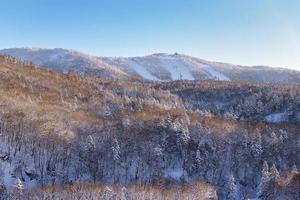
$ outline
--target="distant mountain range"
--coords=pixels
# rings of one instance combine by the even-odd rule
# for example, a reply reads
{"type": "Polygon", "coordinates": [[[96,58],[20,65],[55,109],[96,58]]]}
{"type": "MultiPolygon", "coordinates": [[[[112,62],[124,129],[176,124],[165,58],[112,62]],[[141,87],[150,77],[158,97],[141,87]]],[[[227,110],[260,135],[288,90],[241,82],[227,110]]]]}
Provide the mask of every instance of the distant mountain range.
{"type": "Polygon", "coordinates": [[[177,53],[173,54],[158,53],[142,57],[97,57],[76,51],[63,49],[20,48],[6,49],[0,50],[0,54],[9,55],[25,61],[29,61],[38,66],[65,73],[75,72],[85,76],[94,76],[106,79],[119,79],[123,80],[134,79],[142,79],[157,81],[184,80],[210,80],[233,81],[260,83],[300,83],[300,71],[281,68],[277,68],[262,66],[254,66],[250,67],[230,64],[217,62],[213,62],[177,53]]]}

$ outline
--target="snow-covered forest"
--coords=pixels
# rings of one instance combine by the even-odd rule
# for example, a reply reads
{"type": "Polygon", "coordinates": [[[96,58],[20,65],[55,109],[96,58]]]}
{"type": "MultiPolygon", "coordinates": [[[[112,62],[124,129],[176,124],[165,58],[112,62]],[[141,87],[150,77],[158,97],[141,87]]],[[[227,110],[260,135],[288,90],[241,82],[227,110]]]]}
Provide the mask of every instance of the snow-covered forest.
{"type": "Polygon", "coordinates": [[[23,62],[7,56],[0,56],[0,199],[154,199],[295,199],[299,197],[300,138],[300,86],[296,84],[277,85],[208,80],[204,81],[178,81],[162,82],[134,80],[130,81],[105,80],[93,77],[85,77],[74,74],[63,74],[36,67],[29,63],[23,62]]]}

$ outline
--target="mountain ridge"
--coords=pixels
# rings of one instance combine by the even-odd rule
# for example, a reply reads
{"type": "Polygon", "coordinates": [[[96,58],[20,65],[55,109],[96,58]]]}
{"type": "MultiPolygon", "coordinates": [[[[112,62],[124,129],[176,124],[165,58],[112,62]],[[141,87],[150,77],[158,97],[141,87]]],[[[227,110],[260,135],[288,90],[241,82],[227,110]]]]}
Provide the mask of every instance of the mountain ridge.
{"type": "Polygon", "coordinates": [[[299,72],[300,70],[292,68],[280,66],[262,65],[258,64],[252,65],[236,64],[232,62],[216,61],[212,61],[208,59],[203,59],[196,56],[189,55],[184,53],[177,53],[179,52],[171,53],[163,52],[151,53],[143,55],[135,56],[104,56],[94,55],[90,53],[86,53],[82,51],[79,50],[59,47],[53,48],[33,47],[13,47],[9,48],[6,48],[0,49],[0,53],[3,55],[9,55],[1,53],[4,52],[12,50],[29,50],[33,51],[48,50],[60,50],[72,52],[76,52],[76,53],[85,55],[90,57],[103,58],[113,58],[117,59],[118,58],[140,58],[152,56],[162,56],[160,55],[169,56],[175,56],[173,55],[188,57],[200,60],[204,62],[210,63],[214,63],[222,65],[235,66],[245,67],[252,68],[270,68],[280,70],[286,70],[299,72]]]}
{"type": "Polygon", "coordinates": [[[60,72],[68,73],[72,72],[87,76],[94,76],[106,79],[118,79],[122,80],[135,79],[155,81],[186,80],[212,80],[235,81],[258,83],[300,83],[300,71],[292,69],[276,68],[265,66],[248,66],[236,65],[227,63],[210,61],[178,53],[171,54],[165,53],[157,53],[144,56],[128,57],[106,57],[94,56],[77,51],[59,48],[52,49],[38,48],[12,48],[0,50],[0,54],[9,55],[25,61],[33,62],[36,65],[60,72]]]}

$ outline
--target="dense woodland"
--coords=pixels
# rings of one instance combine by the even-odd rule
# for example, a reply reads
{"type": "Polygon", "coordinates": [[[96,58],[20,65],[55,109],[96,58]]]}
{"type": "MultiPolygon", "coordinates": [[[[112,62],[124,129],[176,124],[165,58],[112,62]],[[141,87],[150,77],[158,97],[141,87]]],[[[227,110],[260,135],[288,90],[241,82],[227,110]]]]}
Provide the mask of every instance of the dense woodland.
{"type": "Polygon", "coordinates": [[[300,195],[289,191],[299,187],[300,145],[300,85],[294,84],[277,86],[272,85],[217,81],[188,81],[166,82],[120,81],[106,80],[90,77],[83,77],[73,74],[62,74],[38,68],[3,55],[0,60],[0,199],[153,199],[245,199],[250,198],[273,199],[297,199],[300,195]]]}

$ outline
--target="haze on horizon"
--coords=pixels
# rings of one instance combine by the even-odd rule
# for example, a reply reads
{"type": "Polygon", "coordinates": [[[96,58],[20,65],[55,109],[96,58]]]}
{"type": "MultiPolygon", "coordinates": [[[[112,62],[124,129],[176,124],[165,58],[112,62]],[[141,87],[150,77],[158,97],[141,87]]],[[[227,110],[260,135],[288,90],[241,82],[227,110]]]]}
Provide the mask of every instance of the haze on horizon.
{"type": "Polygon", "coordinates": [[[91,0],[87,1],[81,0],[66,1],[56,0],[11,0],[2,2],[0,10],[0,49],[18,47],[62,48],[73,49],[99,56],[141,56],[161,52],[172,53],[177,52],[213,61],[226,62],[243,65],[265,65],[277,67],[285,67],[300,70],[300,26],[299,22],[300,16],[300,0],[256,0],[248,1],[230,0],[226,1],[208,0],[195,1],[191,0],[182,1],[178,0],[153,0],[149,1],[143,0],[127,0],[123,1],[117,0],[106,1],[102,0],[91,0]]]}

